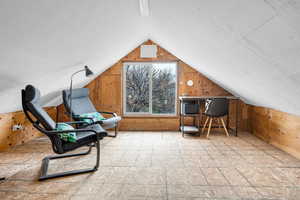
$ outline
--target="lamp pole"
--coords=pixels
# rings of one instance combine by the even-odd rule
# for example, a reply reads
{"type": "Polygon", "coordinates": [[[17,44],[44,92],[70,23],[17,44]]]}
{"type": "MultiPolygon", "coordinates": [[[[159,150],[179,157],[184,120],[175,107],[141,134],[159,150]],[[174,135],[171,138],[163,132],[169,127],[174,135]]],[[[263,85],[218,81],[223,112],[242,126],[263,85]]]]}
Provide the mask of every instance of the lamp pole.
{"type": "Polygon", "coordinates": [[[69,101],[70,105],[70,111],[69,116],[71,122],[72,120],[72,95],[73,79],[74,75],[75,75],[81,72],[85,71],[85,76],[87,77],[93,75],[93,72],[87,67],[89,66],[84,66],[84,69],[79,70],[75,72],[71,75],[71,81],[69,91],[70,94],[69,95],[70,103],[69,101]]]}

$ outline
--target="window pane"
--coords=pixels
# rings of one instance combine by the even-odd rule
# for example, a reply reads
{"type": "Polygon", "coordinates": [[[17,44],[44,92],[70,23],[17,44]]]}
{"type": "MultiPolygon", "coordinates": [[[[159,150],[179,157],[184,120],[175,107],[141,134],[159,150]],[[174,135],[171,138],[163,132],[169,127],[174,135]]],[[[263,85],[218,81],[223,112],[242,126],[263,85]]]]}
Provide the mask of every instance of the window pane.
{"type": "Polygon", "coordinates": [[[176,63],[159,63],[155,64],[154,62],[152,70],[152,113],[155,114],[173,114],[175,113],[176,89],[176,82],[177,78],[176,73],[177,72],[176,67],[176,63]]]}
{"type": "Polygon", "coordinates": [[[137,112],[148,113],[149,111],[149,89],[150,79],[149,81],[150,73],[150,67],[146,65],[140,64],[127,64],[126,66],[125,64],[126,82],[126,112],[137,112]]]}

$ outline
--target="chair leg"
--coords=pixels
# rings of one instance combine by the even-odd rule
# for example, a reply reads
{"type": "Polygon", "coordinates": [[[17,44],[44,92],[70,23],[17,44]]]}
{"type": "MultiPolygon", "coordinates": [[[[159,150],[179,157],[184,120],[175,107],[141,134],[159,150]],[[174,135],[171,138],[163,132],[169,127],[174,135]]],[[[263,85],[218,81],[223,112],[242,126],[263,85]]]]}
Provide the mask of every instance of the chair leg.
{"type": "Polygon", "coordinates": [[[107,135],[107,137],[116,137],[118,134],[118,123],[114,128],[114,133],[115,131],[114,135],[107,135]]]}
{"type": "Polygon", "coordinates": [[[218,120],[218,123],[219,127],[217,128],[221,128],[221,125],[220,118],[216,119],[218,120]]]}
{"type": "Polygon", "coordinates": [[[76,170],[69,171],[51,174],[47,174],[49,164],[50,160],[57,159],[80,156],[89,154],[91,152],[91,148],[94,146],[89,146],[89,150],[86,152],[74,154],[70,154],[53,156],[48,156],[43,159],[41,169],[41,176],[39,177],[39,181],[55,178],[68,176],[80,174],[93,172],[97,170],[99,165],[100,155],[100,149],[99,140],[95,143],[97,150],[97,157],[96,166],[93,168],[84,169],[76,170]]]}
{"type": "Polygon", "coordinates": [[[101,141],[97,140],[96,145],[97,153],[96,164],[94,168],[96,171],[98,169],[100,162],[100,142],[101,141]]]}
{"type": "Polygon", "coordinates": [[[223,118],[221,118],[221,121],[222,123],[227,136],[229,136],[227,129],[223,120],[223,118]]]}
{"type": "Polygon", "coordinates": [[[207,135],[206,137],[209,138],[210,130],[211,130],[211,126],[213,118],[210,118],[208,130],[207,135]]]}
{"type": "Polygon", "coordinates": [[[113,137],[116,137],[118,133],[118,122],[115,127],[115,136],[113,137]]]}
{"type": "Polygon", "coordinates": [[[201,132],[203,133],[203,132],[206,127],[207,123],[209,119],[209,118],[208,116],[205,122],[201,132]]]}

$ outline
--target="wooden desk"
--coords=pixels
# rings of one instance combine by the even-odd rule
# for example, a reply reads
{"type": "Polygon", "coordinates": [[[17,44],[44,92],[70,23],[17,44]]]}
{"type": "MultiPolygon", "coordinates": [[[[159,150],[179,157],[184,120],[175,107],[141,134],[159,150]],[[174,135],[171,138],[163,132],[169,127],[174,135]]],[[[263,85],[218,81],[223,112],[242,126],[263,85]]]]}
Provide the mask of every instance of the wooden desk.
{"type": "Polygon", "coordinates": [[[203,100],[217,98],[225,98],[231,100],[237,100],[241,99],[239,97],[231,96],[179,96],[179,100],[183,101],[194,100],[203,100]]]}
{"type": "MultiPolygon", "coordinates": [[[[191,101],[199,101],[199,103],[204,103],[206,99],[223,98],[225,98],[229,100],[240,100],[240,98],[239,97],[231,96],[179,96],[179,100],[180,106],[179,108],[181,108],[181,104],[184,102],[191,101]]],[[[232,130],[235,132],[235,136],[238,136],[238,116],[239,102],[237,102],[236,105],[236,119],[235,121],[236,125],[235,129],[230,128],[229,125],[229,120],[230,118],[228,113],[227,117],[227,125],[226,123],[227,129],[232,130]]],[[[180,116],[182,116],[181,111],[180,109],[180,116]]],[[[200,112],[202,116],[202,112],[200,110],[200,112]]],[[[215,128],[217,127],[212,127],[215,128]]],[[[181,123],[181,119],[180,122],[181,123]]],[[[181,126],[181,124],[179,125],[181,126]]],[[[201,127],[202,129],[202,126],[201,127]]]]}

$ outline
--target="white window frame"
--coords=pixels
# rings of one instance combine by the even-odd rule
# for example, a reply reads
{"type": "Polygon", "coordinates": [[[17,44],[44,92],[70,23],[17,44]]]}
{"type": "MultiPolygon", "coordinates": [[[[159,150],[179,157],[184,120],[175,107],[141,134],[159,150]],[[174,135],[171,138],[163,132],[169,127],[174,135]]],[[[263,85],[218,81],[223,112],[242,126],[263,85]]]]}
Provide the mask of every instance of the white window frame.
{"type": "Polygon", "coordinates": [[[123,99],[122,97],[123,105],[123,115],[126,116],[138,116],[142,117],[147,116],[168,116],[173,117],[177,116],[177,107],[178,79],[178,62],[174,61],[165,62],[163,61],[152,61],[148,62],[146,61],[144,62],[124,62],[122,68],[123,66],[122,74],[123,84],[122,82],[123,88],[122,86],[123,94],[123,99]],[[174,113],[163,113],[161,114],[157,113],[153,114],[152,111],[152,70],[153,68],[151,66],[150,76],[150,80],[149,91],[150,89],[149,96],[149,112],[126,112],[126,96],[127,98],[126,89],[126,73],[125,66],[129,64],[138,64],[138,65],[142,64],[146,64],[146,63],[150,64],[153,63],[158,64],[163,63],[161,64],[166,64],[170,63],[171,64],[175,64],[176,75],[175,80],[176,80],[175,87],[175,108],[174,113]]]}

